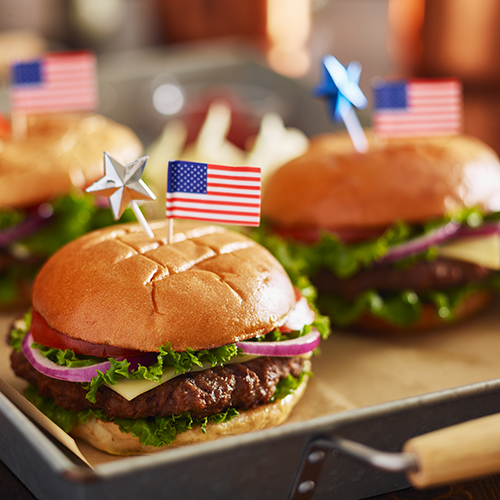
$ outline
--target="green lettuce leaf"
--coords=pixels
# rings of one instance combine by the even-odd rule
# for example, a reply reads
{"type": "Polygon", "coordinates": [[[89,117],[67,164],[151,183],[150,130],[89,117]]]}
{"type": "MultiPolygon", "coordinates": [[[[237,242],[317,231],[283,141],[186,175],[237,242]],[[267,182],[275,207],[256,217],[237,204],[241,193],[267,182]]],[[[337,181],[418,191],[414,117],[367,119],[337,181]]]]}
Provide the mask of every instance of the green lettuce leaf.
{"type": "Polygon", "coordinates": [[[284,398],[290,394],[294,393],[302,383],[306,376],[312,377],[312,373],[310,372],[303,371],[297,379],[290,374],[279,382],[273,395],[269,401],[272,402],[284,398]]]}
{"type": "Polygon", "coordinates": [[[442,291],[433,290],[418,294],[411,290],[406,290],[386,296],[383,296],[373,289],[367,290],[357,296],[354,301],[348,301],[342,298],[339,294],[331,293],[322,294],[318,301],[320,308],[326,312],[331,318],[333,323],[341,327],[350,325],[360,318],[363,314],[367,313],[400,327],[410,327],[419,318],[422,304],[430,303],[436,306],[437,313],[442,319],[451,321],[455,319],[456,308],[471,294],[482,289],[494,286],[496,281],[489,280],[482,283],[472,283],[442,291]]]}
{"type": "Polygon", "coordinates": [[[76,368],[89,366],[100,363],[104,360],[101,358],[77,354],[73,351],[69,349],[62,350],[60,349],[48,347],[38,343],[34,342],[31,347],[38,349],[42,355],[58,365],[74,368],[76,368]]]}
{"type": "Polygon", "coordinates": [[[24,316],[21,321],[19,327],[14,328],[10,331],[9,340],[9,344],[16,352],[20,352],[22,349],[22,342],[25,336],[29,330],[31,323],[32,316],[32,312],[30,309],[24,316]]]}
{"type": "Polygon", "coordinates": [[[26,216],[26,212],[10,208],[2,208],[0,211],[0,230],[6,229],[6,228],[14,226],[18,224],[24,220],[26,216]]]}
{"type": "Polygon", "coordinates": [[[346,278],[355,274],[363,268],[369,267],[372,263],[386,254],[390,247],[404,242],[416,235],[415,228],[406,223],[398,222],[387,229],[381,237],[361,243],[349,244],[342,243],[334,234],[323,233],[319,241],[313,244],[307,244],[285,239],[272,233],[266,223],[249,235],[270,250],[283,266],[290,277],[291,281],[300,289],[310,286],[309,278],[314,275],[322,268],[327,268],[340,278],[346,278]]]}
{"type": "MultiPolygon", "coordinates": [[[[110,208],[100,208],[95,203],[95,198],[92,194],[74,192],[57,198],[51,202],[54,213],[53,219],[39,231],[19,241],[19,245],[23,246],[31,254],[45,256],[49,256],[70,241],[91,231],[117,223],[114,218],[110,208]]],[[[132,209],[127,209],[120,219],[120,223],[135,221],[132,209]]]]}

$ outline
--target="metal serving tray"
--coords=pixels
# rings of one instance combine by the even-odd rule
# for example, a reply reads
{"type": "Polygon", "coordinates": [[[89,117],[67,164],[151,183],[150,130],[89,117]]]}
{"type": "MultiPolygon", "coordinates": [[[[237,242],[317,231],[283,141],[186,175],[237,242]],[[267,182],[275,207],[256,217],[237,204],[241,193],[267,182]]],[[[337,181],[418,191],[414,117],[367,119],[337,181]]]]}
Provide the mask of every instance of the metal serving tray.
{"type": "Polygon", "coordinates": [[[311,478],[298,476],[306,449],[316,439],[342,437],[386,451],[400,451],[404,442],[414,436],[500,411],[500,379],[488,381],[311,419],[249,434],[157,453],[149,456],[128,457],[89,468],[27,418],[4,394],[0,393],[0,457],[39,500],[75,499],[110,500],[116,498],[146,498],[154,494],[166,499],[282,499],[290,498],[303,499],[359,499],[408,487],[405,475],[375,471],[335,452],[328,452],[320,470],[315,469],[313,487],[293,491],[295,486],[311,478]]]}
{"type": "MultiPolygon", "coordinates": [[[[400,451],[404,442],[414,436],[500,411],[500,381],[494,374],[488,382],[476,377],[474,383],[452,383],[446,387],[460,386],[358,408],[292,422],[280,427],[144,456],[124,458],[96,465],[91,469],[22,413],[4,394],[0,392],[0,458],[40,500],[76,499],[106,500],[134,498],[195,499],[287,499],[358,499],[408,487],[405,475],[375,471],[335,452],[328,452],[320,467],[314,469],[314,480],[309,489],[295,487],[312,479],[307,475],[299,477],[306,450],[317,439],[343,437],[386,451],[400,451]]],[[[109,92],[114,98],[103,103],[115,103],[100,111],[133,127],[147,144],[159,134],[166,120],[151,108],[151,92],[159,82],[177,81],[191,92],[223,81],[241,92],[254,106],[281,112],[288,125],[298,126],[310,135],[329,128],[323,105],[310,98],[309,87],[280,77],[237,51],[215,51],[212,46],[209,65],[205,55],[184,52],[127,54],[102,63],[101,74],[102,92],[109,92]]],[[[313,371],[319,374],[322,367],[330,363],[327,355],[314,360],[313,371]]],[[[320,383],[337,384],[335,377],[320,383]]],[[[5,95],[0,92],[0,104],[5,105],[5,95]]],[[[334,347],[335,337],[328,341],[334,347]]]]}

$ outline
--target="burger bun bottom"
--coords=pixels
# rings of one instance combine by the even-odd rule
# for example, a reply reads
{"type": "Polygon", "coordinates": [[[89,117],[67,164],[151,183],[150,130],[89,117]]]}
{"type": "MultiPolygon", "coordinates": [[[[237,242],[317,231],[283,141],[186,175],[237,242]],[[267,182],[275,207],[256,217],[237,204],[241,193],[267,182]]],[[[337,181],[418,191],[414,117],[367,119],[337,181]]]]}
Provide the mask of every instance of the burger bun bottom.
{"type": "MultiPolygon", "coordinates": [[[[285,422],[288,418],[292,410],[302,397],[305,391],[309,377],[305,375],[302,382],[294,392],[281,399],[241,412],[229,421],[221,423],[208,423],[204,433],[199,426],[178,435],[175,441],[168,445],[158,447],[141,444],[138,438],[129,433],[122,433],[117,425],[112,422],[107,422],[91,417],[84,424],[80,424],[70,433],[73,437],[82,439],[98,449],[114,455],[135,455],[148,454],[187,445],[210,441],[228,436],[232,436],[277,426],[285,422]]],[[[309,360],[305,365],[306,373],[311,369],[309,360]]]]}
{"type": "Polygon", "coordinates": [[[494,295],[490,290],[481,290],[471,294],[463,300],[455,310],[453,320],[448,320],[440,317],[434,305],[426,304],[422,306],[420,318],[413,324],[409,327],[400,327],[390,323],[381,318],[368,314],[363,315],[353,327],[363,331],[372,331],[380,333],[385,333],[397,335],[413,334],[417,332],[423,332],[448,326],[455,325],[471,318],[482,311],[492,302],[494,295]]]}

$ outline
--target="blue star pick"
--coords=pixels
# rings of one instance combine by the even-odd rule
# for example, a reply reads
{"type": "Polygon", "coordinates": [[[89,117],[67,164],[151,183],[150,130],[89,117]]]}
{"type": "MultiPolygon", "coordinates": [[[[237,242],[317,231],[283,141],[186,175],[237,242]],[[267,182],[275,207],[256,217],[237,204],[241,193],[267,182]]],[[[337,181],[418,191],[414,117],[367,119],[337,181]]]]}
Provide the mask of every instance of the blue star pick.
{"type": "Polygon", "coordinates": [[[314,90],[314,96],[327,100],[328,108],[332,118],[338,121],[342,121],[345,115],[352,105],[360,109],[366,108],[368,101],[358,85],[361,69],[361,65],[355,61],[351,62],[346,69],[332,54],[324,57],[322,62],[323,74],[323,80],[314,90]]]}

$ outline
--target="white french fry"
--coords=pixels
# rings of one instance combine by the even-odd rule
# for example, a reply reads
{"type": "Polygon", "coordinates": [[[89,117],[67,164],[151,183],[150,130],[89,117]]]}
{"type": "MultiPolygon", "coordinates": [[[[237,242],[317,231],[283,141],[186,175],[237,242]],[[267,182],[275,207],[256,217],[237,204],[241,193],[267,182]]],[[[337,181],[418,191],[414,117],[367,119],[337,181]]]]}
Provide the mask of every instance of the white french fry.
{"type": "Polygon", "coordinates": [[[299,130],[294,128],[286,128],[281,117],[276,113],[272,112],[266,114],[262,120],[260,129],[255,141],[252,149],[247,156],[246,163],[251,166],[260,166],[262,171],[262,183],[264,188],[266,181],[273,172],[279,167],[285,163],[301,155],[307,150],[309,143],[307,136],[299,130]]]}
{"type": "Polygon", "coordinates": [[[224,101],[218,100],[211,103],[204,122],[197,138],[195,145],[195,153],[197,157],[202,158],[205,156],[209,156],[213,157],[217,152],[226,139],[231,123],[231,111],[230,106],[224,101]]]}
{"type": "Polygon", "coordinates": [[[210,105],[207,115],[194,145],[187,147],[182,156],[182,159],[207,163],[213,163],[235,165],[242,164],[245,158],[245,153],[226,139],[231,123],[231,108],[224,100],[217,100],[210,105]]]}

